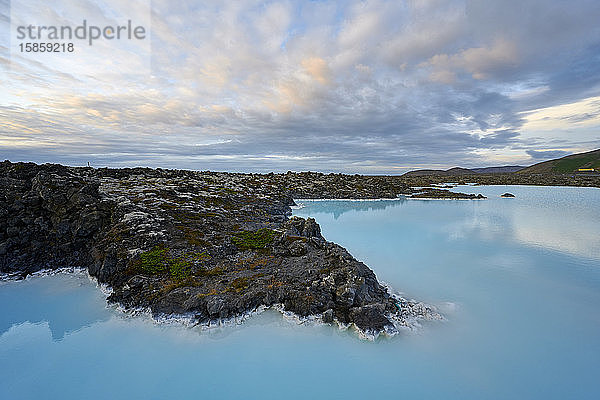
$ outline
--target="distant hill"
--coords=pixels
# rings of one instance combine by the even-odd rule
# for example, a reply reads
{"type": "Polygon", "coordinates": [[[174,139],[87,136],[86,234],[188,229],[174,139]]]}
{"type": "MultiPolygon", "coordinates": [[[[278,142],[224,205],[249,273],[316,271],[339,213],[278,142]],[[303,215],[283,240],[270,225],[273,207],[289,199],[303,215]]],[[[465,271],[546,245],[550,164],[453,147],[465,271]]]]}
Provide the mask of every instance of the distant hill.
{"type": "Polygon", "coordinates": [[[530,174],[559,174],[576,173],[580,169],[596,169],[591,173],[600,172],[600,149],[588,152],[575,154],[556,159],[543,162],[528,167],[516,166],[486,167],[469,169],[456,167],[446,170],[425,169],[412,171],[405,173],[404,176],[424,176],[429,175],[448,176],[486,174],[507,173],[530,174]]]}
{"type": "Polygon", "coordinates": [[[527,168],[523,166],[502,166],[498,167],[492,167],[474,168],[470,169],[478,173],[488,174],[492,173],[511,173],[519,171],[525,168],[527,168]]]}
{"type": "Polygon", "coordinates": [[[465,168],[456,167],[446,170],[439,170],[427,169],[411,171],[404,174],[404,176],[419,176],[430,175],[451,176],[462,175],[477,174],[477,172],[465,168]]]}
{"type": "Polygon", "coordinates": [[[406,176],[416,176],[435,175],[444,176],[467,175],[483,174],[506,173],[510,173],[518,171],[526,167],[518,166],[501,166],[499,167],[488,167],[468,169],[464,168],[456,167],[446,170],[439,170],[427,169],[411,171],[404,174],[406,176]]]}
{"type": "Polygon", "coordinates": [[[543,162],[536,164],[518,171],[519,174],[552,174],[571,173],[578,172],[578,169],[588,169],[593,168],[597,171],[600,171],[600,149],[588,152],[575,154],[556,159],[543,162]]]}

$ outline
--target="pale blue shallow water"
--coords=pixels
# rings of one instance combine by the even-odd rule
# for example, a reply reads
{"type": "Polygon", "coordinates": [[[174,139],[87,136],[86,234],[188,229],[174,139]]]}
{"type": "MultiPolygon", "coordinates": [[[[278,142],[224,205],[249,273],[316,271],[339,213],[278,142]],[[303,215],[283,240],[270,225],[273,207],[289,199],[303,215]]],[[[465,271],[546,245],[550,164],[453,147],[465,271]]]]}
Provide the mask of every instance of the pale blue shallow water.
{"type": "Polygon", "coordinates": [[[275,311],[266,312],[240,325],[201,331],[178,326],[158,325],[143,317],[129,317],[105,306],[104,295],[83,275],[59,275],[0,284],[0,399],[96,399],[241,398],[245,399],[368,398],[378,397],[426,399],[597,399],[600,392],[600,256],[600,189],[585,188],[497,187],[461,187],[457,190],[489,195],[486,201],[407,200],[372,202],[308,202],[295,215],[316,217],[326,238],[347,247],[352,254],[369,265],[381,279],[409,296],[438,305],[448,320],[424,325],[423,331],[374,342],[360,341],[352,332],[342,332],[329,326],[299,325],[285,320],[275,311]],[[516,194],[516,199],[502,199],[497,196],[507,191],[516,194]]]}

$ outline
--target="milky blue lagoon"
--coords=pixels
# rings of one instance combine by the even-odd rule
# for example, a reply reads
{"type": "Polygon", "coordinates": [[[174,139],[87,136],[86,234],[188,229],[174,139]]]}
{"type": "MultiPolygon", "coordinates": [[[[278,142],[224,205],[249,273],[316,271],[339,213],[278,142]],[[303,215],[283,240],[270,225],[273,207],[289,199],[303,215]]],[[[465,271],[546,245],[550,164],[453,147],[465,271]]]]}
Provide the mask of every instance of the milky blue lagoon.
{"type": "Polygon", "coordinates": [[[354,333],[323,325],[297,324],[270,310],[239,325],[206,330],[154,323],[147,317],[131,317],[105,306],[104,294],[83,274],[63,274],[0,284],[0,399],[156,399],[179,398],[293,399],[321,398],[506,399],[597,399],[600,392],[600,189],[586,188],[498,187],[459,187],[454,190],[488,195],[488,201],[405,200],[369,202],[305,202],[295,215],[316,217],[326,238],[340,244],[373,269],[379,278],[407,296],[435,304],[448,320],[424,324],[422,330],[372,342],[359,340],[354,333]],[[498,197],[506,191],[516,194],[513,200],[498,197]]]}

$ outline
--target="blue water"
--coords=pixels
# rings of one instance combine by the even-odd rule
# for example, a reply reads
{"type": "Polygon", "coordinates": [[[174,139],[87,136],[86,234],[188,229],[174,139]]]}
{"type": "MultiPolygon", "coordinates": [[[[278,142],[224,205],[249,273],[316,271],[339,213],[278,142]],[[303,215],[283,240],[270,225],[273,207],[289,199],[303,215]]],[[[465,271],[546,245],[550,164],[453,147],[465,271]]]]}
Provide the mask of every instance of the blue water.
{"type": "Polygon", "coordinates": [[[295,215],[316,217],[326,238],[341,244],[375,271],[379,278],[408,296],[437,305],[448,321],[424,324],[423,330],[373,342],[358,340],[355,334],[327,326],[301,325],[286,320],[273,310],[254,317],[241,325],[203,330],[172,325],[157,325],[146,317],[130,317],[106,306],[102,292],[82,274],[60,275],[0,284],[0,399],[124,399],[211,398],[277,399],[336,398],[351,399],[380,397],[426,399],[597,399],[600,388],[600,237],[599,188],[459,187],[459,191],[486,194],[488,201],[407,200],[372,202],[307,202],[295,215]],[[498,197],[506,190],[518,196],[512,200],[498,197]]]}

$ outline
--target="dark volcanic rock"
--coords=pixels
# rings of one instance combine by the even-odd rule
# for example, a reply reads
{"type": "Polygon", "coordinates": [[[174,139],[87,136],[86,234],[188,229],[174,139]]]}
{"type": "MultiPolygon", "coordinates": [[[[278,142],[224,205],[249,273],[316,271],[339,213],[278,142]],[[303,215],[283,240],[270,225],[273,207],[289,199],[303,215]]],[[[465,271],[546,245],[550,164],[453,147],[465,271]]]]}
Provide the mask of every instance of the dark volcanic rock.
{"type": "Polygon", "coordinates": [[[393,328],[393,325],[388,318],[385,317],[385,309],[383,305],[379,304],[371,304],[352,309],[351,318],[358,328],[366,332],[372,331],[377,332],[382,331],[387,328],[393,328]]]}
{"type": "Polygon", "coordinates": [[[410,198],[433,199],[463,199],[470,200],[481,199],[485,199],[486,197],[480,194],[468,194],[457,192],[452,192],[448,190],[440,189],[428,188],[417,192],[411,195],[410,198]]]}
{"type": "Polygon", "coordinates": [[[12,164],[5,162],[0,165],[0,271],[28,273],[47,268],[86,266],[92,262],[91,253],[92,247],[101,232],[110,222],[112,203],[101,196],[98,190],[100,183],[98,179],[88,175],[85,169],[74,175],[68,168],[56,165],[39,166],[34,164],[12,164]]]}
{"type": "MultiPolygon", "coordinates": [[[[406,184],[394,179],[314,173],[291,173],[280,175],[235,174],[138,168],[112,170],[2,162],[0,169],[0,272],[27,274],[41,269],[65,267],[84,267],[102,283],[110,285],[114,289],[108,300],[130,308],[149,308],[156,315],[188,314],[200,321],[235,317],[262,306],[283,305],[284,309],[300,316],[321,315],[325,322],[353,323],[365,333],[376,334],[392,326],[392,320],[402,324],[409,315],[399,311],[397,301],[378,282],[372,270],[355,259],[343,248],[324,239],[315,220],[289,216],[294,197],[355,198],[396,197],[411,190],[406,184]]],[[[424,309],[410,315],[433,316],[432,309],[424,309]]]]}
{"type": "Polygon", "coordinates": [[[499,197],[510,198],[514,198],[515,196],[514,194],[510,193],[505,193],[503,194],[499,197]]]}

